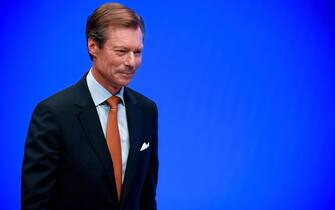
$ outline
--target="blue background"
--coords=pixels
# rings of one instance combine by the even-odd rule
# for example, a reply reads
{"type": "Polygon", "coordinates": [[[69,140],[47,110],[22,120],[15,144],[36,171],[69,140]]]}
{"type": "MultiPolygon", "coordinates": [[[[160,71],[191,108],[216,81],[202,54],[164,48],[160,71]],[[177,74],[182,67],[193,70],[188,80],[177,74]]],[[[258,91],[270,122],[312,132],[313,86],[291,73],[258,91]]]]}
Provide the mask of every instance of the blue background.
{"type": "MultiPolygon", "coordinates": [[[[126,5],[133,8],[145,18],[146,26],[144,61],[130,86],[155,100],[159,107],[159,143],[160,165],[157,204],[161,210],[335,210],[335,184],[334,180],[335,164],[334,122],[335,116],[335,57],[335,2],[330,0],[245,0],[223,1],[216,0],[145,1],[120,1],[126,5]]],[[[85,25],[87,16],[104,1],[74,1],[0,0],[1,49],[0,54],[1,67],[0,88],[1,99],[0,108],[0,209],[9,210],[20,209],[20,174],[24,143],[32,111],[37,102],[77,81],[89,69],[91,64],[86,50],[85,25]]]]}

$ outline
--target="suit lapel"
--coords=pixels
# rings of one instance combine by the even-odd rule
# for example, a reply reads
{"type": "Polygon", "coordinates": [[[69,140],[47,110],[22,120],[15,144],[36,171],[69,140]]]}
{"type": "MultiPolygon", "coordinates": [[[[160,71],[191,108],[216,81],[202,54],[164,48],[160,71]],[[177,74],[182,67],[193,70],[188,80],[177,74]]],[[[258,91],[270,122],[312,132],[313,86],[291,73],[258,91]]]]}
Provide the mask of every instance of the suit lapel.
{"type": "Polygon", "coordinates": [[[140,145],[140,141],[139,137],[141,136],[140,130],[141,132],[141,126],[140,128],[141,122],[141,115],[139,107],[138,107],[136,99],[130,93],[128,88],[124,88],[124,96],[126,108],[129,134],[130,142],[130,148],[128,157],[126,170],[123,184],[122,189],[121,203],[126,200],[127,194],[128,194],[131,187],[133,178],[136,172],[136,164],[138,152],[137,150],[139,143],[140,145]]]}
{"type": "Polygon", "coordinates": [[[114,173],[113,164],[111,159],[106,141],[102,130],[101,125],[96,108],[89,92],[86,81],[86,74],[76,85],[75,94],[74,99],[75,97],[75,104],[80,107],[81,107],[81,111],[76,115],[84,131],[87,136],[90,143],[97,155],[103,165],[114,192],[114,196],[116,200],[118,200],[117,195],[114,173]]]}

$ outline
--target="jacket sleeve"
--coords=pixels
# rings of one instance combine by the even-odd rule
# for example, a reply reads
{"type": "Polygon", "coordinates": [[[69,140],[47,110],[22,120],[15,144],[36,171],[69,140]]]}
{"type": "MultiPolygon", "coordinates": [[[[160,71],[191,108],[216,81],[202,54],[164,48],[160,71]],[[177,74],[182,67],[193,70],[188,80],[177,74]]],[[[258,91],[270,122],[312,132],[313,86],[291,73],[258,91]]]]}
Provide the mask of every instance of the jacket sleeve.
{"type": "Polygon", "coordinates": [[[141,197],[141,210],[155,210],[157,209],[156,198],[156,190],[158,179],[158,169],[159,165],[158,156],[158,113],[156,105],[154,105],[153,124],[153,133],[152,148],[150,156],[149,164],[147,173],[141,197]]]}
{"type": "Polygon", "coordinates": [[[56,118],[50,106],[45,103],[39,103],[35,109],[32,116],[25,144],[22,168],[21,185],[21,210],[47,210],[51,208],[55,193],[58,174],[60,149],[59,143],[58,141],[60,133],[60,129],[57,125],[56,118]]]}

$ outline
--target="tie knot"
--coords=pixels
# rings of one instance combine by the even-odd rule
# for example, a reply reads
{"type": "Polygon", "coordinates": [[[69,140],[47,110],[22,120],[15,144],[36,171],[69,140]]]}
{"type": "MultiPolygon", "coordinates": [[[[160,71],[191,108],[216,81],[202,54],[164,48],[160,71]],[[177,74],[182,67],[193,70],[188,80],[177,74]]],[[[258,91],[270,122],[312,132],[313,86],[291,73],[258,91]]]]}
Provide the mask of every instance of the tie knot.
{"type": "Polygon", "coordinates": [[[111,109],[117,109],[117,108],[119,101],[119,97],[115,96],[113,96],[109,98],[108,97],[107,102],[111,109]]]}

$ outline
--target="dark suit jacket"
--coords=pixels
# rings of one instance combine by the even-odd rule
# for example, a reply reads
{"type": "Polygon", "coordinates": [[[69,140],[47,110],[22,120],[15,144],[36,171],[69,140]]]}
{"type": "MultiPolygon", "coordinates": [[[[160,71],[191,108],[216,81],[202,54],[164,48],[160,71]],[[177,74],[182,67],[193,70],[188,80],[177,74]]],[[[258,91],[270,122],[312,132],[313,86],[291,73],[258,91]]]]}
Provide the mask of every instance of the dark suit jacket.
{"type": "Polygon", "coordinates": [[[70,210],[108,210],[151,210],[156,209],[156,191],[158,172],[157,134],[157,109],[155,103],[142,95],[128,88],[124,89],[124,97],[126,108],[130,140],[130,148],[122,190],[121,201],[118,201],[112,162],[96,109],[88,89],[85,75],[78,83],[39,103],[33,113],[26,141],[22,169],[21,210],[47,210],[51,209],[70,210]],[[148,149],[140,151],[142,144],[149,141],[150,145],[148,149]]]}

